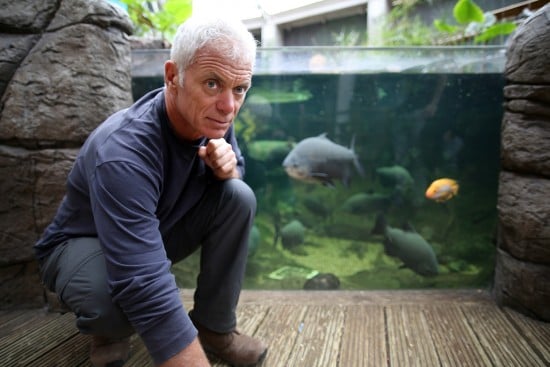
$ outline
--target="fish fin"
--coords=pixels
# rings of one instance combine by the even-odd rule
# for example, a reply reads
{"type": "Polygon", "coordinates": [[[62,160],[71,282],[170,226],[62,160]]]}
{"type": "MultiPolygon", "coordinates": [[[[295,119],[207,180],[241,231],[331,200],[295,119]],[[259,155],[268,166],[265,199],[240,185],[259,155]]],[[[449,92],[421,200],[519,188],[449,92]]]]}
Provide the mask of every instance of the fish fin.
{"type": "Polygon", "coordinates": [[[343,187],[349,188],[351,179],[350,180],[350,176],[349,174],[347,175],[346,176],[342,178],[342,184],[345,186],[343,187]]]}
{"type": "Polygon", "coordinates": [[[315,178],[319,178],[323,179],[328,177],[328,174],[321,172],[310,172],[310,176],[315,178]]]}
{"type": "Polygon", "coordinates": [[[389,238],[386,238],[384,242],[383,243],[384,247],[384,251],[387,256],[389,256],[399,258],[398,253],[399,252],[396,252],[392,242],[389,238]]]}
{"type": "Polygon", "coordinates": [[[371,231],[371,234],[384,234],[387,224],[386,225],[386,220],[383,214],[379,214],[376,218],[375,224],[371,231]]]}

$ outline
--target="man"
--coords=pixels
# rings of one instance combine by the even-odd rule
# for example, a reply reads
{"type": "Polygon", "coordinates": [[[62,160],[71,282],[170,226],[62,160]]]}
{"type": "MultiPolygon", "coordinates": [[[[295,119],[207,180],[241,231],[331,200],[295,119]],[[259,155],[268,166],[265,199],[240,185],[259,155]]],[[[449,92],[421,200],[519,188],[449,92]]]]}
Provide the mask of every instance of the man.
{"type": "Polygon", "coordinates": [[[170,58],[165,64],[165,87],[147,94],[130,107],[112,115],[92,133],[83,146],[68,177],[66,194],[54,219],[35,246],[44,282],[76,315],[76,323],[81,333],[92,335],[91,359],[94,366],[122,366],[128,354],[128,337],[136,331],[143,340],[156,365],[164,367],[179,366],[209,366],[204,350],[234,365],[255,365],[265,357],[267,347],[260,341],[236,331],[236,309],[247,257],[247,241],[256,208],[255,194],[241,179],[244,173],[244,161],[236,141],[232,125],[250,87],[257,43],[242,23],[219,19],[199,19],[193,17],[180,26],[174,40],[170,58]],[[201,247],[200,271],[195,292],[193,309],[188,315],[184,310],[170,266],[195,251],[201,247]]]}

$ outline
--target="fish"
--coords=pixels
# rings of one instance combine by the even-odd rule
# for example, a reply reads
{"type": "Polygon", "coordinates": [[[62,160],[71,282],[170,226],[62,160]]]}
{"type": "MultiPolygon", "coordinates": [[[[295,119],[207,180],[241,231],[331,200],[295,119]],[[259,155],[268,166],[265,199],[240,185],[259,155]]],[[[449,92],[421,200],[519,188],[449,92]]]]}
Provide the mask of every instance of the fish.
{"type": "Polygon", "coordinates": [[[305,238],[305,228],[301,222],[297,220],[293,220],[285,225],[281,230],[281,239],[283,247],[287,249],[291,249],[303,243],[305,238]]]}
{"type": "Polygon", "coordinates": [[[294,146],[292,142],[280,140],[258,140],[252,142],[247,145],[247,151],[250,157],[258,161],[270,163],[271,162],[279,162],[286,157],[293,147],[294,146]]]}
{"type": "Polygon", "coordinates": [[[459,185],[456,180],[449,178],[441,178],[432,182],[426,191],[425,195],[427,199],[433,200],[439,203],[445,202],[449,200],[458,194],[459,189],[459,185]]]}
{"type": "Polygon", "coordinates": [[[354,151],[354,137],[352,140],[350,149],[335,143],[326,137],[326,132],[318,136],[305,138],[299,142],[289,153],[285,158],[282,164],[285,170],[290,177],[304,182],[313,183],[319,183],[325,186],[331,187],[335,187],[334,181],[340,180],[344,186],[349,187],[350,180],[352,172],[351,166],[355,166],[360,176],[364,176],[364,171],[354,151]]]}
{"type": "Polygon", "coordinates": [[[387,194],[377,193],[367,193],[361,192],[353,195],[344,201],[342,205],[342,209],[347,212],[354,214],[367,214],[373,211],[378,212],[386,210],[391,204],[392,200],[392,196],[387,194]]]}
{"type": "Polygon", "coordinates": [[[397,258],[403,262],[403,266],[410,269],[421,276],[430,277],[438,275],[439,271],[439,265],[434,251],[431,245],[418,233],[409,225],[403,229],[391,227],[386,224],[386,218],[382,215],[378,215],[376,219],[376,223],[371,232],[373,234],[380,234],[384,235],[384,247],[385,253],[389,256],[397,258]]]}
{"type": "Polygon", "coordinates": [[[409,188],[415,183],[413,178],[407,169],[399,165],[394,165],[390,166],[378,167],[376,170],[381,182],[385,186],[393,186],[398,190],[403,191],[409,188]]]}

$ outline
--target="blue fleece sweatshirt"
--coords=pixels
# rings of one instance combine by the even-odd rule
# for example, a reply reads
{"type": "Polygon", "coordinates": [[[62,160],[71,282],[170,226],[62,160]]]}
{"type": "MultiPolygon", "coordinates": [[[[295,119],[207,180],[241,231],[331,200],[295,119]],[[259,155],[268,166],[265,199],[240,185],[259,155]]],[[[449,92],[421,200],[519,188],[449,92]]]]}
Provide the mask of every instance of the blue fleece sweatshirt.
{"type": "MultiPolygon", "coordinates": [[[[130,107],[112,115],[93,132],[82,147],[67,180],[66,194],[53,220],[35,246],[36,255],[40,259],[48,255],[56,246],[73,237],[98,237],[105,255],[110,289],[114,301],[118,303],[145,344],[156,364],[165,361],[187,346],[194,338],[197,332],[183,307],[164,247],[163,240],[177,221],[200,199],[207,184],[213,180],[212,172],[197,155],[198,146],[206,144],[206,139],[190,142],[179,139],[175,134],[168,119],[165,106],[164,87],[147,94],[130,107]]],[[[231,128],[224,138],[232,144],[238,159],[239,168],[244,176],[244,161],[231,128]]]]}

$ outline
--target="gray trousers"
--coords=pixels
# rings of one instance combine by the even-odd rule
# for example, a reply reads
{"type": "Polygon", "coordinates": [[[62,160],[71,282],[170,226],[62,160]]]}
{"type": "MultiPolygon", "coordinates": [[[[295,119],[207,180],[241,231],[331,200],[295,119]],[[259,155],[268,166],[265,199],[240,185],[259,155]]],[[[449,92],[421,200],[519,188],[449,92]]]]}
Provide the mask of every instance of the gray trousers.
{"type": "MultiPolygon", "coordinates": [[[[236,308],[242,285],[248,251],[248,237],[254,218],[256,207],[256,200],[253,191],[241,180],[232,179],[217,182],[209,186],[198,204],[177,223],[169,234],[164,236],[164,243],[168,258],[174,263],[180,261],[201,247],[200,269],[194,296],[193,319],[209,329],[222,333],[234,330],[236,326],[236,308]]],[[[97,238],[91,237],[72,238],[59,246],[41,263],[43,282],[49,289],[57,294],[63,304],[72,310],[77,317],[76,324],[81,333],[116,338],[127,337],[135,332],[119,306],[113,302],[108,288],[106,267],[102,250],[97,238]]]]}

